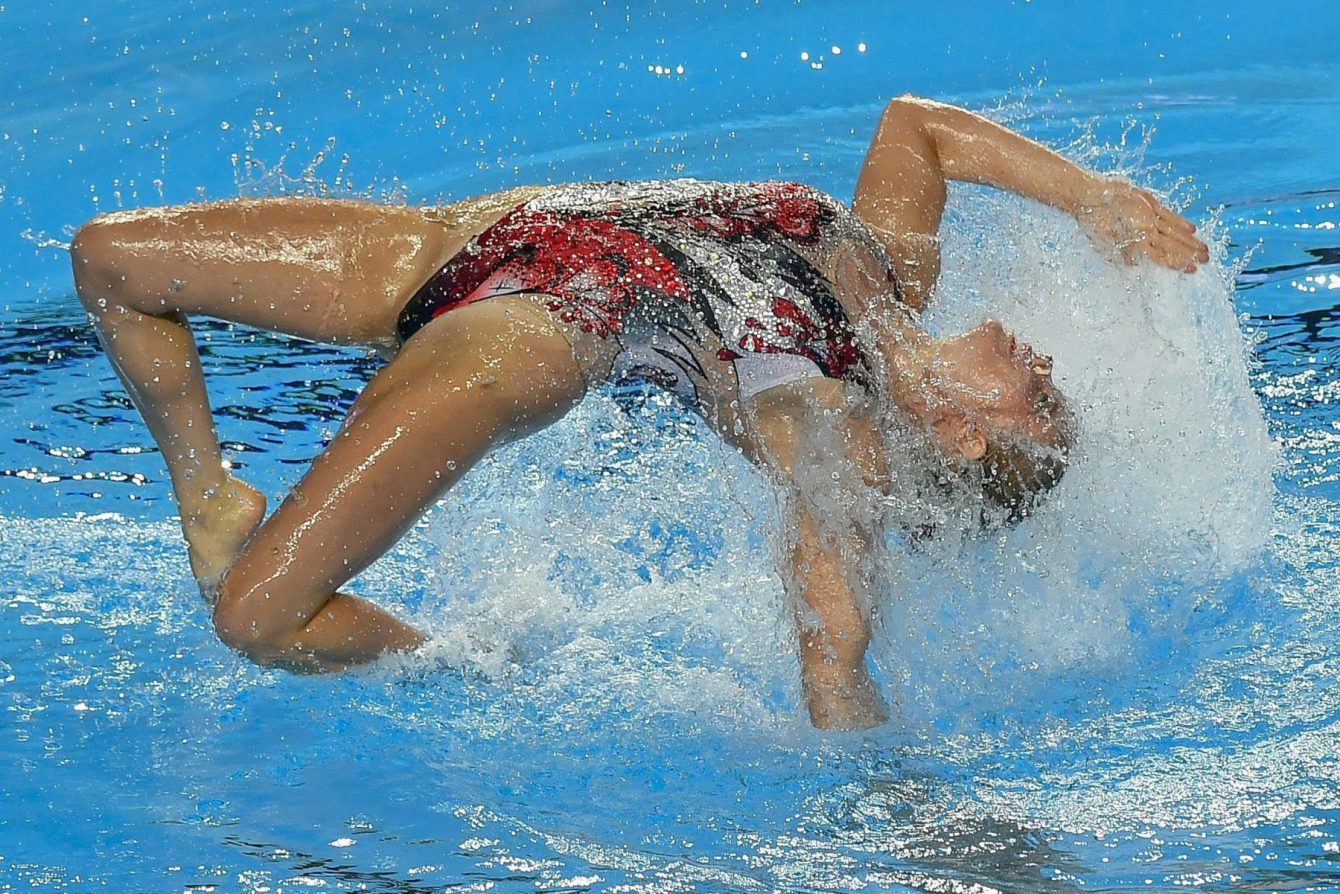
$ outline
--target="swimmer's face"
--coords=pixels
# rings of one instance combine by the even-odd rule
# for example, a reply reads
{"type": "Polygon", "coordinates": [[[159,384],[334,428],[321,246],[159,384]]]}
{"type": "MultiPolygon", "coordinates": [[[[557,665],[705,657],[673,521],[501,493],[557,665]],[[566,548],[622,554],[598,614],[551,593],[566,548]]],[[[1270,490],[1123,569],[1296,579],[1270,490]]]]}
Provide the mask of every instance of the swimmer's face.
{"type": "Polygon", "coordinates": [[[1051,381],[1052,360],[1018,339],[997,321],[989,320],[965,334],[940,342],[930,365],[931,384],[937,395],[962,413],[966,421],[988,433],[1003,433],[1024,438],[1054,448],[1064,448],[1067,444],[1065,419],[1067,414],[1063,395],[1051,381]]]}

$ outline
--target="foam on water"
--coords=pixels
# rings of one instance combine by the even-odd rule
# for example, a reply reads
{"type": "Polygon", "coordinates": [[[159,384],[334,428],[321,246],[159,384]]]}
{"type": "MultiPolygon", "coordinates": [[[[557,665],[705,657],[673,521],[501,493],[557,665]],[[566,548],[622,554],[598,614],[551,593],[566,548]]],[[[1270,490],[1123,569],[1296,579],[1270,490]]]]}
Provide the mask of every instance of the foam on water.
{"type": "Polygon", "coordinates": [[[1231,281],[1220,244],[1207,268],[1192,278],[1144,264],[1128,268],[1101,260],[1069,219],[1037,207],[964,188],[951,204],[946,232],[944,277],[928,320],[934,329],[950,334],[992,315],[1056,360],[1055,379],[1078,409],[1081,435],[1067,475],[1038,514],[1016,529],[979,539],[963,552],[942,548],[919,551],[904,565],[903,601],[885,626],[895,666],[911,679],[927,712],[960,713],[964,696],[1004,705],[1046,696],[1048,679],[1071,669],[1083,678],[1129,667],[1132,659],[1161,661],[1183,634],[1191,612],[1222,599],[1220,584],[1246,569],[1261,552],[1269,524],[1277,452],[1248,379],[1246,344],[1230,303],[1231,281]]]}
{"type": "MultiPolygon", "coordinates": [[[[1060,217],[956,195],[937,325],[947,331],[972,323],[989,307],[1057,358],[1057,378],[1082,408],[1083,439],[1072,470],[1039,515],[1012,531],[968,539],[945,535],[909,548],[895,533],[878,595],[882,624],[873,653],[897,716],[870,739],[818,736],[803,722],[793,628],[770,545],[782,517],[767,482],[692,416],[661,396],[593,395],[561,424],[480,464],[417,532],[358,581],[358,591],[419,619],[435,637],[426,655],[337,679],[305,680],[249,667],[213,641],[171,522],[13,519],[2,528],[6,550],[31,557],[11,609],[44,638],[75,637],[33,669],[47,676],[35,704],[11,687],[11,705],[27,730],[36,711],[73,708],[91,721],[64,739],[145,722],[161,728],[150,743],[113,748],[104,761],[136,767],[136,790],[153,791],[155,815],[182,816],[181,852],[212,828],[247,822],[228,773],[243,772],[254,799],[286,798],[293,829],[308,821],[322,843],[360,839],[289,802],[290,785],[320,786],[328,772],[398,759],[436,793],[418,803],[406,784],[390,784],[368,815],[398,815],[401,834],[445,822],[464,840],[457,864],[562,877],[630,877],[744,890],[779,884],[918,885],[960,872],[999,883],[1067,862],[1030,829],[1115,830],[1208,817],[1240,825],[1287,817],[1300,804],[1325,805],[1336,783],[1324,764],[1333,700],[1306,700],[1293,681],[1316,658],[1315,635],[1278,649],[1267,643],[1196,668],[1195,610],[1222,617],[1267,528],[1272,449],[1247,383],[1242,337],[1214,272],[1190,279],[1107,266],[1060,217]],[[1249,668],[1266,689],[1287,747],[1268,734],[1224,765],[1208,747],[1169,757],[1164,742],[1181,735],[1212,743],[1263,714],[1257,698],[1231,686],[1249,668]],[[1178,697],[1132,700],[1132,692],[1170,676],[1178,697]],[[965,235],[993,225],[1006,237],[986,254],[965,235]],[[1228,469],[1204,461],[1205,441],[1240,461],[1228,469]],[[700,867],[673,856],[695,846],[714,858],[700,867]],[[81,556],[94,556],[102,573],[90,576],[81,556]],[[1151,321],[1162,351],[1148,357],[1151,321]],[[188,744],[160,754],[164,737],[188,744]],[[1240,781],[1225,792],[1223,771],[1240,781]]],[[[92,802],[113,803],[125,794],[112,782],[87,790],[92,802]]],[[[1314,603],[1318,635],[1333,613],[1314,603]]],[[[1311,517],[1315,509],[1284,508],[1284,517],[1311,517]]]]}
{"type": "MultiPolygon", "coordinates": [[[[1214,261],[1192,278],[1156,268],[1115,266],[1098,257],[1072,223],[1058,214],[965,189],[952,199],[939,301],[927,318],[937,331],[956,332],[991,314],[1056,358],[1056,378],[1079,410],[1082,433],[1069,473],[1038,515],[1016,528],[970,537],[952,533],[911,546],[895,531],[874,572],[880,631],[872,654],[898,714],[893,726],[938,736],[953,731],[981,732],[1006,719],[1086,710],[1088,700],[1122,700],[1107,684],[1157,668],[1175,672],[1197,612],[1219,613],[1261,550],[1270,521],[1275,450],[1248,380],[1246,343],[1229,302],[1230,277],[1218,244],[1214,261]]],[[[730,725],[787,722],[799,704],[795,635],[772,556],[782,517],[770,487],[742,458],[711,436],[705,426],[657,396],[627,409],[600,393],[552,429],[480,466],[439,508],[429,535],[439,553],[421,610],[439,659],[498,681],[524,679],[542,714],[568,715],[563,705],[581,705],[590,731],[611,722],[635,725],[666,711],[730,725]]],[[[826,481],[830,468],[816,465],[816,480],[826,481]]]]}
{"type": "Polygon", "coordinates": [[[496,679],[530,679],[547,711],[578,703],[593,728],[626,716],[631,723],[665,712],[723,718],[729,723],[764,721],[778,706],[774,696],[797,685],[778,578],[771,571],[768,532],[777,528],[766,487],[737,453],[711,438],[704,425],[661,395],[649,394],[624,407],[604,394],[590,397],[569,418],[523,445],[511,447],[472,473],[440,506],[430,535],[438,551],[436,574],[423,610],[434,636],[434,652],[451,662],[496,679]]]}

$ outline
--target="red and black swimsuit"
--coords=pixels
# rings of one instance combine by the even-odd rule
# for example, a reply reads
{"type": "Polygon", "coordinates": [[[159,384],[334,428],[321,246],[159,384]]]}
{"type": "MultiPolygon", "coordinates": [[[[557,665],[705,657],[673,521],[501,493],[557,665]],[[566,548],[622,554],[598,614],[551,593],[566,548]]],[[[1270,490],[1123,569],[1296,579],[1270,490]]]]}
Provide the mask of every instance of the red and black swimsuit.
{"type": "MultiPolygon", "coordinates": [[[[426,282],[400,313],[397,332],[402,343],[437,316],[476,301],[507,294],[540,293],[549,297],[547,307],[566,323],[619,345],[618,376],[639,375],[693,399],[707,378],[706,363],[732,364],[743,397],[808,374],[863,381],[867,368],[850,321],[831,282],[816,265],[840,240],[855,238],[884,257],[870,234],[841,203],[808,185],[775,182],[739,184],[678,180],[653,182],[584,184],[559,188],[515,208],[475,238],[426,282]]],[[[896,282],[885,257],[886,288],[896,293],[896,282]]]]}

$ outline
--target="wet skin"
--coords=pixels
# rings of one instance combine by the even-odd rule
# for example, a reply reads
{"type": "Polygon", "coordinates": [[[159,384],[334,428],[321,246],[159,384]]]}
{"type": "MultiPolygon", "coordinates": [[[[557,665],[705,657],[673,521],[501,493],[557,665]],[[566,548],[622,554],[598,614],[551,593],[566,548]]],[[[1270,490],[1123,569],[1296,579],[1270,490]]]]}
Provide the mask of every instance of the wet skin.
{"type": "Polygon", "coordinates": [[[998,321],[989,320],[963,335],[944,340],[940,345],[932,366],[932,378],[940,389],[952,391],[952,400],[964,409],[966,415],[990,432],[1015,434],[1051,447],[1060,447],[1063,436],[1061,417],[1065,399],[1052,381],[1052,358],[1023,343],[998,321]]]}
{"type": "MultiPolygon", "coordinates": [[[[127,212],[98,218],[80,229],[71,247],[76,287],[114,366],[161,449],[172,481],[194,570],[222,641],[257,662],[304,671],[337,670],[422,644],[418,630],[369,602],[340,592],[338,588],[390,548],[435,500],[493,447],[553,423],[575,405],[602,371],[590,339],[544,310],[535,295],[490,299],[438,317],[395,352],[395,316],[417,288],[467,241],[516,204],[545,190],[541,186],[482,196],[438,209],[395,208],[351,201],[279,198],[127,212]],[[189,324],[189,315],[208,316],[317,340],[373,346],[394,356],[363,391],[334,440],[268,520],[263,496],[225,471],[189,324]]],[[[1100,249],[1128,261],[1147,260],[1188,271],[1208,257],[1192,226],[1142,191],[1080,170],[1048,150],[961,109],[903,97],[888,104],[858,182],[853,209],[881,240],[914,308],[928,301],[939,269],[937,234],[948,177],[986,183],[1071,211],[1100,249]]],[[[947,452],[971,461],[993,431],[1016,430],[1044,442],[1054,437],[1050,364],[990,322],[960,338],[937,342],[918,329],[915,319],[868,290],[838,290],[848,315],[870,322],[889,379],[876,384],[947,452]]],[[[793,547],[781,575],[796,613],[803,689],[811,718],[818,726],[850,728],[878,724],[886,714],[865,667],[870,622],[857,597],[860,573],[853,563],[872,533],[853,527],[827,535],[801,495],[792,501],[793,547]]],[[[838,384],[821,378],[764,391],[731,417],[709,413],[708,421],[760,465],[781,489],[796,491],[797,443],[820,413],[861,478],[877,483],[884,467],[874,421],[847,403],[838,384]]],[[[723,383],[716,405],[729,407],[732,383],[723,383]]]]}

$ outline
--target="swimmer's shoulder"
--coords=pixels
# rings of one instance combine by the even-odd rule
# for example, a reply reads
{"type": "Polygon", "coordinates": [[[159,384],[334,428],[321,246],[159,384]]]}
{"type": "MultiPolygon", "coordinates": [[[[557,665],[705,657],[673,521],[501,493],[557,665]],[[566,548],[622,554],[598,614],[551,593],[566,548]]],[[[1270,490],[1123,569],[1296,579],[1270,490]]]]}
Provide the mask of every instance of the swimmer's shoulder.
{"type": "Polygon", "coordinates": [[[453,202],[421,206],[418,210],[427,217],[448,225],[467,224],[474,221],[500,217],[508,211],[520,205],[525,204],[559,187],[543,185],[524,185],[464,198],[453,202]]]}

